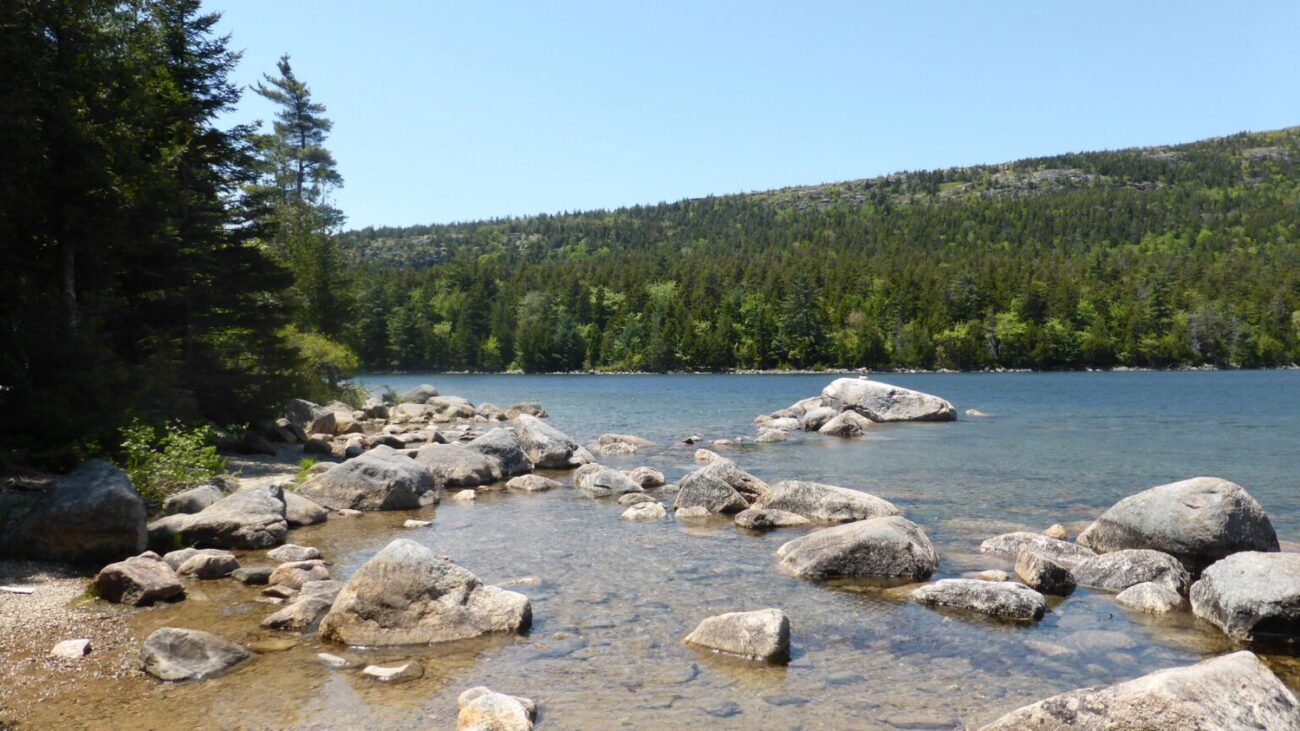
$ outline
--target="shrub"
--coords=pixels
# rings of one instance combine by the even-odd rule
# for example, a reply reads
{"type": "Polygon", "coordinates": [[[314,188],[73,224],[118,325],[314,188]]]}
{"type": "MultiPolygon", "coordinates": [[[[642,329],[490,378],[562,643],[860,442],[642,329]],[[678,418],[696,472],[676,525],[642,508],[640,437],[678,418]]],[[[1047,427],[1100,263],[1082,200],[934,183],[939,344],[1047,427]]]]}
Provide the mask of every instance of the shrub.
{"type": "Polygon", "coordinates": [[[308,457],[303,457],[300,462],[299,469],[295,477],[294,484],[299,485],[306,481],[310,474],[310,470],[317,462],[316,458],[308,457]]]}
{"type": "Polygon", "coordinates": [[[186,426],[178,422],[167,422],[160,430],[136,420],[123,429],[119,465],[127,474],[136,490],[150,508],[157,508],[166,497],[181,490],[203,484],[223,471],[226,462],[218,455],[215,444],[216,432],[208,425],[186,426]]]}

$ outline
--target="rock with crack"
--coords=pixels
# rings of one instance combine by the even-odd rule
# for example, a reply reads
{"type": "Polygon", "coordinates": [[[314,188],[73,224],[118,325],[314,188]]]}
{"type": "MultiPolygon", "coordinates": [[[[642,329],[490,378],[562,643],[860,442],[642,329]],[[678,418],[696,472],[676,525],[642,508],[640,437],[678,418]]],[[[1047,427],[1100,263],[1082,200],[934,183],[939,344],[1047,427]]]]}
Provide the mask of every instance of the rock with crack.
{"type": "Polygon", "coordinates": [[[784,544],[778,551],[779,567],[784,571],[798,577],[816,580],[851,579],[865,579],[909,581],[923,581],[933,574],[938,564],[938,555],[925,533],[919,526],[898,515],[853,522],[813,532],[784,544]]]}
{"type": "Polygon", "coordinates": [[[709,649],[750,659],[783,664],[790,660],[790,624],[787,616],[780,609],[770,608],[753,611],[727,613],[706,618],[684,640],[686,644],[709,649]]]}
{"type": "Polygon", "coordinates": [[[1279,544],[1275,531],[1262,507],[1242,488],[1234,483],[1216,477],[1198,477],[1151,488],[1123,499],[1109,509],[1078,536],[1078,542],[1100,553],[1129,549],[1150,549],[1169,554],[1180,560],[1189,571],[1196,573],[1218,560],[1240,551],[1278,552],[1279,544]]]}
{"type": "Polygon", "coordinates": [[[251,655],[245,648],[212,634],[198,630],[164,627],[151,633],[142,646],[140,656],[143,669],[151,675],[165,681],[199,680],[218,676],[247,660],[251,655]]]}
{"type": "Polygon", "coordinates": [[[1163,670],[1129,681],[1110,686],[1070,691],[1018,709],[983,727],[982,731],[1043,731],[1068,728],[1083,731],[1107,731],[1125,729],[1300,729],[1300,703],[1288,688],[1252,652],[1242,651],[1188,666],[1163,670]]]}
{"type": "Polygon", "coordinates": [[[470,572],[438,557],[427,546],[398,538],[360,567],[348,581],[319,627],[322,640],[357,646],[387,646],[409,644],[430,644],[468,638],[495,632],[519,632],[527,629],[531,622],[531,605],[524,595],[483,584],[470,572]]]}
{"type": "Polygon", "coordinates": [[[1023,622],[1029,622],[1041,619],[1045,613],[1046,605],[1044,595],[1030,588],[1013,582],[993,582],[974,579],[944,579],[914,590],[909,597],[914,601],[926,606],[972,611],[999,619],[1023,622]]]}

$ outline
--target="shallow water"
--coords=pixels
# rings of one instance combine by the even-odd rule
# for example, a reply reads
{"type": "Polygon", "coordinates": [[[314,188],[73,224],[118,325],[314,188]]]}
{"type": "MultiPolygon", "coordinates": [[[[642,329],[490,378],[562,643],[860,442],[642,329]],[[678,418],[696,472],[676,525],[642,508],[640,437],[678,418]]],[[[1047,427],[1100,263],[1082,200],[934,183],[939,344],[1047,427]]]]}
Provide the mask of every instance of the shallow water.
{"type": "MultiPolygon", "coordinates": [[[[954,728],[983,723],[1025,703],[1068,689],[1115,682],[1233,649],[1218,631],[1183,614],[1165,620],[1129,615],[1104,594],[1083,590],[1051,604],[1045,620],[1031,626],[1008,625],[924,609],[885,591],[817,586],[776,572],[774,550],[804,529],[745,534],[723,519],[706,525],[621,522],[619,505],[568,488],[540,494],[483,493],[476,504],[340,519],[294,532],[291,541],[320,547],[342,579],[397,535],[422,542],[493,584],[532,575],[540,584],[513,587],[533,600],[534,628],[523,637],[495,637],[438,647],[367,652],[320,646],[310,634],[290,651],[263,655],[224,678],[179,687],[135,679],[54,703],[86,725],[351,728],[454,728],[456,695],[474,684],[537,699],[540,728],[954,728]],[[705,615],[772,606],[784,608],[793,626],[793,658],[787,669],[742,662],[682,646],[681,640],[705,615]],[[391,688],[372,683],[350,670],[327,670],[313,659],[322,649],[366,663],[415,656],[425,660],[425,678],[391,688]],[[431,529],[401,529],[407,517],[433,517],[431,529]]],[[[1202,473],[1238,481],[1263,504],[1284,540],[1300,535],[1300,480],[1295,436],[1300,429],[1300,372],[1186,373],[943,375],[881,376],[882,380],[924,390],[993,415],[945,424],[881,426],[867,439],[846,441],[801,434],[784,443],[744,446],[723,452],[767,482],[798,477],[866,490],[891,500],[926,529],[942,556],[938,578],[1011,563],[976,552],[980,540],[1000,532],[1088,520],[1127,493],[1202,473]]],[[[709,439],[753,434],[752,418],[818,392],[832,376],[416,376],[366,378],[398,389],[429,381],[448,393],[503,406],[525,399],[542,401],[554,425],[585,442],[607,431],[631,432],[668,445],[693,432],[709,439]]],[[[275,635],[257,626],[275,607],[253,602],[255,589],[220,580],[197,584],[185,602],[136,613],[131,622],[140,637],[164,625],[203,628],[242,642],[275,635]]],[[[605,462],[619,467],[650,464],[674,480],[693,468],[693,448],[667,447],[605,462]]],[[[1300,671],[1291,657],[1266,657],[1292,688],[1300,688],[1300,671]]]]}

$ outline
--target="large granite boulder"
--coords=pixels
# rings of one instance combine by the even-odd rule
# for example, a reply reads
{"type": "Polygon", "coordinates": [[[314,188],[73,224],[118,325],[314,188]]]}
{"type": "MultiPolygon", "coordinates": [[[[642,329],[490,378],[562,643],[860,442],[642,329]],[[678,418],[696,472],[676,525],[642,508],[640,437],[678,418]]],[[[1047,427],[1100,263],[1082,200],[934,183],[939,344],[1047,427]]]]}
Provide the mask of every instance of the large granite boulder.
{"type": "Polygon", "coordinates": [[[200,547],[253,550],[268,548],[283,543],[288,529],[285,513],[284,493],[282,487],[275,485],[249,487],[228,496],[196,514],[185,516],[178,522],[180,539],[183,544],[200,547]]]}
{"type": "Polygon", "coordinates": [[[499,480],[531,472],[534,466],[515,434],[511,429],[497,427],[476,438],[465,445],[465,449],[478,452],[495,459],[499,466],[499,472],[495,479],[499,480]]]}
{"type": "Polygon", "coordinates": [[[567,469],[581,466],[595,461],[590,453],[575,440],[537,417],[528,413],[518,413],[512,417],[515,434],[528,457],[536,468],[553,469],[567,469]]]}
{"type": "Polygon", "coordinates": [[[790,650],[790,624],[786,614],[779,609],[771,608],[755,611],[727,613],[706,618],[683,640],[687,644],[756,660],[777,663],[789,662],[790,650]]]}
{"type": "Polygon", "coordinates": [[[531,622],[531,606],[524,595],[484,584],[470,572],[434,554],[429,548],[410,540],[396,539],[360,567],[343,588],[320,626],[319,635],[323,640],[358,646],[381,646],[429,644],[473,637],[492,632],[519,632],[527,629],[531,622]]]}
{"type": "Polygon", "coordinates": [[[740,468],[730,460],[719,457],[681,479],[674,503],[674,508],[679,509],[700,506],[712,513],[737,513],[750,507],[751,502],[767,494],[770,489],[768,485],[740,468]]]}
{"type": "Polygon", "coordinates": [[[439,489],[430,470],[400,452],[381,446],[337,466],[325,473],[309,479],[299,490],[305,497],[332,509],[348,509],[368,511],[383,510],[407,510],[438,502],[439,489]]]}
{"type": "Polygon", "coordinates": [[[842,410],[852,410],[875,422],[920,421],[951,421],[956,419],[956,411],[948,401],[928,394],[863,378],[839,378],[823,389],[822,396],[829,406],[842,410]]]}
{"type": "Polygon", "coordinates": [[[1015,559],[1027,548],[1043,553],[1059,563],[1071,568],[1081,562],[1096,557],[1096,553],[1086,547],[1040,534],[1026,531],[1018,531],[992,537],[982,542],[979,548],[981,552],[994,554],[1015,559]]]}
{"type": "Polygon", "coordinates": [[[1239,552],[1219,561],[1206,569],[1190,591],[1191,605],[1196,616],[1214,624],[1231,637],[1238,640],[1295,643],[1300,637],[1300,553],[1239,552]]]}
{"type": "Polygon", "coordinates": [[[196,630],[165,627],[154,631],[143,644],[140,655],[143,668],[146,672],[162,680],[171,681],[196,680],[218,676],[250,658],[248,650],[213,634],[196,630]]]}
{"type": "Polygon", "coordinates": [[[1114,591],[1122,591],[1138,584],[1149,582],[1161,583],[1180,593],[1185,593],[1190,582],[1190,576],[1181,563],[1172,556],[1157,551],[1140,549],[1129,549],[1100,555],[1077,564],[1071,570],[1075,580],[1081,586],[1114,591]]]}
{"type": "Polygon", "coordinates": [[[784,511],[805,517],[811,521],[835,523],[841,523],[900,514],[900,510],[890,502],[865,492],[813,482],[790,480],[774,483],[769,491],[753,503],[754,508],[784,511]]]}
{"type": "Polygon", "coordinates": [[[100,564],[141,553],[149,545],[145,506],[123,471],[101,460],[90,460],[69,473],[59,477],[42,491],[0,490],[0,558],[10,557],[89,564],[100,564]]]}
{"type": "Polygon", "coordinates": [[[184,591],[173,568],[154,552],[145,552],[140,555],[106,566],[98,572],[92,584],[99,597],[109,602],[141,606],[182,596],[184,591]]]}
{"type": "Polygon", "coordinates": [[[955,578],[941,580],[913,591],[910,596],[913,601],[926,606],[968,610],[1000,619],[1026,622],[1040,620],[1045,613],[1046,603],[1043,594],[1028,587],[1012,582],[993,582],[976,579],[955,578]]]}
{"type": "Polygon", "coordinates": [[[1278,552],[1279,544],[1275,531],[1262,507],[1241,487],[1229,481],[1213,477],[1198,477],[1155,487],[1123,499],[1110,508],[1078,536],[1077,542],[1100,553],[1136,548],[1157,550],[1177,557],[1193,573],[1226,556],[1241,551],[1278,552]]]}
{"type": "Polygon", "coordinates": [[[925,533],[919,526],[899,516],[888,516],[849,523],[813,532],[784,544],[778,550],[779,568],[795,576],[817,580],[848,579],[873,579],[922,581],[932,575],[938,564],[938,555],[925,533]]]}
{"type": "Polygon", "coordinates": [[[1164,670],[1111,686],[1070,691],[1018,709],[983,727],[983,731],[1044,731],[1069,728],[1084,731],[1151,730],[1300,729],[1300,703],[1288,688],[1251,652],[1242,651],[1189,666],[1164,670]]]}
{"type": "Polygon", "coordinates": [[[436,483],[444,487],[473,487],[491,483],[500,478],[501,467],[495,458],[482,452],[468,449],[458,444],[434,444],[420,448],[416,453],[415,460],[431,472],[436,483]]]}

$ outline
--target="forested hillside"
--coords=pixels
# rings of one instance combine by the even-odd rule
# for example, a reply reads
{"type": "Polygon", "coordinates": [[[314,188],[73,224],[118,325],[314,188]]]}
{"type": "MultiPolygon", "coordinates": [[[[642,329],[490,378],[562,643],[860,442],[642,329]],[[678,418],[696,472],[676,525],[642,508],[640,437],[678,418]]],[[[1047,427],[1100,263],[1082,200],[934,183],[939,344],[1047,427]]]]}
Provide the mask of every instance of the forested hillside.
{"type": "Polygon", "coordinates": [[[341,336],[370,368],[562,371],[581,369],[669,370],[796,367],[938,368],[1068,368],[1130,366],[1275,366],[1300,361],[1300,127],[1167,147],[1064,155],[997,165],[908,173],[843,183],[602,211],[400,229],[366,229],[342,235],[344,254],[356,264],[350,288],[354,310],[341,336]]]}

